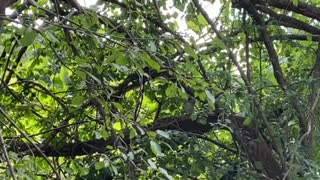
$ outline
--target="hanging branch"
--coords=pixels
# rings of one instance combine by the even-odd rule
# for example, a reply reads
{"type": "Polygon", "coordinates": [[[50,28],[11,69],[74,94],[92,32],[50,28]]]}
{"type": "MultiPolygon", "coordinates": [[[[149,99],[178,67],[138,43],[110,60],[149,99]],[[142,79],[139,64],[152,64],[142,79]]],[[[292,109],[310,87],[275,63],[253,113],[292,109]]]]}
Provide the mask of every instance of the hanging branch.
{"type": "MultiPolygon", "coordinates": [[[[14,121],[14,120],[11,119],[4,110],[0,107],[0,112],[11,125],[26,139],[36,150],[45,160],[51,168],[55,174],[57,179],[61,179],[59,174],[54,167],[50,162],[50,161],[47,156],[43,153],[40,147],[39,147],[35,144],[33,142],[25,132],[18,127],[14,121]]],[[[27,146],[28,148],[30,147],[28,146],[27,146]]]]}
{"type": "MultiPolygon", "coordinates": [[[[227,51],[232,61],[236,66],[238,70],[243,81],[244,81],[248,91],[252,96],[254,104],[257,108],[259,116],[260,116],[267,128],[270,136],[272,140],[275,144],[275,148],[278,155],[279,155],[282,166],[285,167],[285,159],[283,155],[283,151],[281,146],[278,142],[274,131],[271,126],[264,113],[261,106],[258,102],[255,96],[255,92],[251,85],[251,83],[248,79],[245,73],[240,64],[237,60],[236,55],[232,52],[231,48],[227,44],[225,38],[216,27],[212,20],[210,18],[208,14],[200,5],[198,0],[193,0],[196,7],[201,13],[208,22],[211,27],[216,34],[219,39],[225,44],[227,51]]],[[[260,148],[254,149],[250,148],[247,152],[249,155],[249,157],[252,157],[251,162],[262,161],[267,164],[262,164],[266,170],[271,170],[267,176],[274,177],[281,176],[282,171],[275,159],[271,157],[266,156],[267,152],[269,152],[268,154],[272,154],[272,153],[266,150],[264,155],[260,154],[260,148]],[[271,158],[273,166],[269,166],[268,161],[270,161],[265,158],[271,158]],[[254,152],[248,152],[252,150],[254,152]],[[253,155],[254,156],[250,156],[250,154],[253,155]]],[[[258,125],[256,119],[253,119],[253,127],[256,127],[258,125]]],[[[237,140],[241,140],[242,136],[241,132],[237,133],[237,135],[240,138],[237,140]]],[[[282,74],[281,69],[280,70],[278,77],[282,79],[282,74]]],[[[280,66],[275,60],[274,65],[280,67],[280,66]]],[[[263,143],[263,139],[261,139],[260,145],[266,145],[263,143]]],[[[239,125],[235,125],[235,128],[239,127],[239,125]]],[[[262,135],[258,135],[258,137],[262,135]]]]}
{"type": "MultiPolygon", "coordinates": [[[[245,9],[260,28],[260,32],[266,48],[269,56],[270,61],[271,61],[274,73],[274,75],[278,83],[282,88],[285,92],[290,93],[291,89],[288,89],[288,83],[283,74],[282,69],[280,65],[278,56],[274,47],[273,44],[271,37],[268,32],[265,24],[262,18],[252,3],[248,0],[242,0],[241,2],[241,6],[245,9]]],[[[299,120],[299,124],[301,129],[300,134],[301,137],[305,135],[305,134],[309,132],[308,127],[310,123],[306,117],[304,112],[299,103],[300,99],[296,96],[289,95],[289,101],[295,110],[297,114],[297,116],[299,120]]],[[[309,138],[305,138],[302,144],[310,150],[312,149],[312,139],[313,133],[309,134],[309,138]]],[[[308,154],[311,156],[311,153],[308,154]]]]}
{"type": "Polygon", "coordinates": [[[7,151],[7,147],[6,149],[5,144],[2,133],[2,129],[0,129],[0,145],[3,152],[3,155],[7,163],[8,168],[13,179],[15,180],[17,179],[13,168],[10,162],[9,156],[7,151]]]}

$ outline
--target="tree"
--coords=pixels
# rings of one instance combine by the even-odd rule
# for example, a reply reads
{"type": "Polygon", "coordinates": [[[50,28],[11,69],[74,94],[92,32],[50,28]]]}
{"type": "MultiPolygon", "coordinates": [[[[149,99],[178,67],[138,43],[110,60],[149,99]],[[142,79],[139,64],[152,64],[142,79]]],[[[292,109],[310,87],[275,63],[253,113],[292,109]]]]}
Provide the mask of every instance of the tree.
{"type": "Polygon", "coordinates": [[[318,132],[320,85],[320,32],[319,25],[320,9],[316,7],[317,0],[304,2],[295,0],[222,0],[218,3],[213,1],[185,0],[170,1],[156,0],[135,1],[101,0],[89,7],[72,0],[7,1],[0,0],[1,28],[0,65],[1,79],[0,110],[1,118],[0,141],[3,160],[1,164],[1,178],[56,179],[235,179],[294,179],[298,178],[319,179],[318,132]],[[16,10],[12,15],[4,15],[5,7],[16,10]],[[220,10],[216,18],[212,14],[218,4],[220,10]],[[183,108],[189,100],[189,105],[187,113],[183,108]]]}

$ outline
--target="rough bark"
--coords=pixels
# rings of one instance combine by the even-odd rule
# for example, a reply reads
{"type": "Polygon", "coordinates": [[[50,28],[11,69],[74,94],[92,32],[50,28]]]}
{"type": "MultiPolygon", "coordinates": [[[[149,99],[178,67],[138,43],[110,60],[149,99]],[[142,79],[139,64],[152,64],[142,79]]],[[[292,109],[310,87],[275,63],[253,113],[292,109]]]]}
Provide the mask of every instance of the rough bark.
{"type": "MultiPolygon", "coordinates": [[[[247,157],[250,162],[255,166],[256,170],[263,172],[268,178],[277,178],[282,176],[283,171],[273,154],[272,149],[260,135],[256,129],[252,127],[248,127],[243,125],[244,118],[239,116],[229,115],[224,118],[231,120],[232,135],[239,145],[240,145],[241,149],[247,157]]],[[[45,146],[42,144],[37,144],[46,156],[55,157],[71,157],[83,155],[89,155],[95,153],[103,153],[107,151],[106,146],[109,145],[113,146],[115,142],[112,138],[107,140],[101,139],[95,139],[82,142],[72,143],[64,143],[57,145],[50,144],[45,146]]],[[[190,116],[185,116],[169,117],[156,120],[153,126],[146,129],[150,131],[163,130],[175,130],[190,133],[204,134],[213,128],[209,124],[217,123],[220,114],[214,113],[209,113],[207,119],[208,124],[201,124],[191,120],[190,116]]],[[[8,150],[11,151],[18,152],[23,155],[32,154],[41,157],[42,155],[31,147],[33,145],[17,140],[11,144],[8,150]]],[[[129,138],[125,138],[123,142],[129,142],[129,138]]]]}

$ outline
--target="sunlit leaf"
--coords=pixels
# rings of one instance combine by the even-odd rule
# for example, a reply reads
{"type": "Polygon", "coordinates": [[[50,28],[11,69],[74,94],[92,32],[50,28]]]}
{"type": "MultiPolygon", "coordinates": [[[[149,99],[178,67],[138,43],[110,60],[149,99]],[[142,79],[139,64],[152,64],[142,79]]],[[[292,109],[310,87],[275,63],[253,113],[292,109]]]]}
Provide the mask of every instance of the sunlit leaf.
{"type": "Polygon", "coordinates": [[[32,44],[37,36],[37,32],[36,32],[33,30],[32,29],[30,26],[28,29],[27,28],[23,36],[20,40],[21,45],[24,46],[28,46],[32,44]]]}
{"type": "Polygon", "coordinates": [[[99,162],[99,161],[95,163],[95,169],[98,170],[99,170],[105,167],[105,163],[103,162],[99,162]]]}
{"type": "Polygon", "coordinates": [[[45,32],[48,34],[49,38],[52,42],[59,42],[59,41],[55,35],[54,35],[52,31],[48,30],[50,31],[45,32]]]}
{"type": "Polygon", "coordinates": [[[137,133],[135,129],[130,129],[130,133],[129,138],[132,139],[136,137],[137,133]]]}
{"type": "Polygon", "coordinates": [[[147,160],[147,161],[150,166],[154,169],[157,169],[157,166],[155,162],[154,162],[150,159],[147,160]]]}
{"type": "Polygon", "coordinates": [[[161,135],[161,136],[166,138],[169,139],[170,139],[170,136],[168,132],[160,130],[155,131],[157,132],[157,134],[161,135]]]}
{"type": "Polygon", "coordinates": [[[223,49],[227,48],[226,47],[225,43],[221,40],[218,38],[214,38],[214,40],[212,42],[214,46],[219,47],[223,49]]]}
{"type": "Polygon", "coordinates": [[[115,131],[120,131],[124,129],[125,127],[123,123],[121,122],[115,122],[113,125],[113,129],[117,130],[115,131]]]}
{"type": "Polygon", "coordinates": [[[215,98],[212,94],[207,88],[205,91],[205,92],[208,98],[211,102],[212,103],[214,104],[215,102],[215,98]]]}
{"type": "Polygon", "coordinates": [[[79,172],[81,176],[87,175],[89,172],[89,168],[87,167],[79,167],[79,172]]]}
{"type": "Polygon", "coordinates": [[[101,128],[97,131],[95,131],[96,137],[96,139],[101,139],[101,137],[106,140],[108,139],[110,135],[109,134],[107,130],[103,127],[101,128]]]}
{"type": "Polygon", "coordinates": [[[162,156],[163,155],[160,145],[154,141],[150,141],[150,144],[152,152],[157,156],[162,156]]]}
{"type": "Polygon", "coordinates": [[[167,88],[166,88],[165,92],[166,96],[171,97],[175,97],[177,94],[177,89],[176,84],[172,84],[167,88]]]}
{"type": "Polygon", "coordinates": [[[128,156],[130,160],[134,160],[135,159],[134,156],[133,152],[131,150],[128,154],[128,156]]]}
{"type": "Polygon", "coordinates": [[[194,50],[195,49],[190,48],[192,47],[188,45],[186,45],[185,48],[186,53],[193,57],[195,60],[198,60],[198,56],[194,50]]]}
{"type": "Polygon", "coordinates": [[[188,27],[194,31],[196,32],[200,32],[200,29],[198,25],[194,23],[196,22],[193,21],[191,20],[187,22],[188,27]]]}
{"type": "Polygon", "coordinates": [[[148,65],[149,66],[153,69],[157,70],[161,70],[159,69],[161,68],[159,63],[152,59],[149,55],[145,54],[142,55],[142,56],[144,60],[148,65]]]}
{"type": "Polygon", "coordinates": [[[160,172],[166,176],[169,180],[172,180],[174,178],[172,176],[168,174],[167,170],[166,170],[163,168],[159,167],[160,172]]]}
{"type": "Polygon", "coordinates": [[[199,14],[197,17],[198,20],[201,25],[206,25],[209,23],[207,21],[202,14],[199,14]]]}
{"type": "Polygon", "coordinates": [[[151,41],[150,44],[150,48],[152,52],[156,52],[157,50],[157,49],[156,45],[154,41],[151,41]]]}

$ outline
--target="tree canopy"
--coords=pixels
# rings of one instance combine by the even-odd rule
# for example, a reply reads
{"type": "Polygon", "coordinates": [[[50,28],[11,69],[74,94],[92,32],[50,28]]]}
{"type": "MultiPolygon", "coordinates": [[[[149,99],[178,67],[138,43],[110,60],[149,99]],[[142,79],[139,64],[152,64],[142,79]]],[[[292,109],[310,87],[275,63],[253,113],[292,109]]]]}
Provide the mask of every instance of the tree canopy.
{"type": "Polygon", "coordinates": [[[0,179],[204,179],[320,179],[319,131],[320,103],[320,15],[319,0],[103,0],[93,1],[60,0],[0,0],[0,148],[1,154],[0,179]]]}

